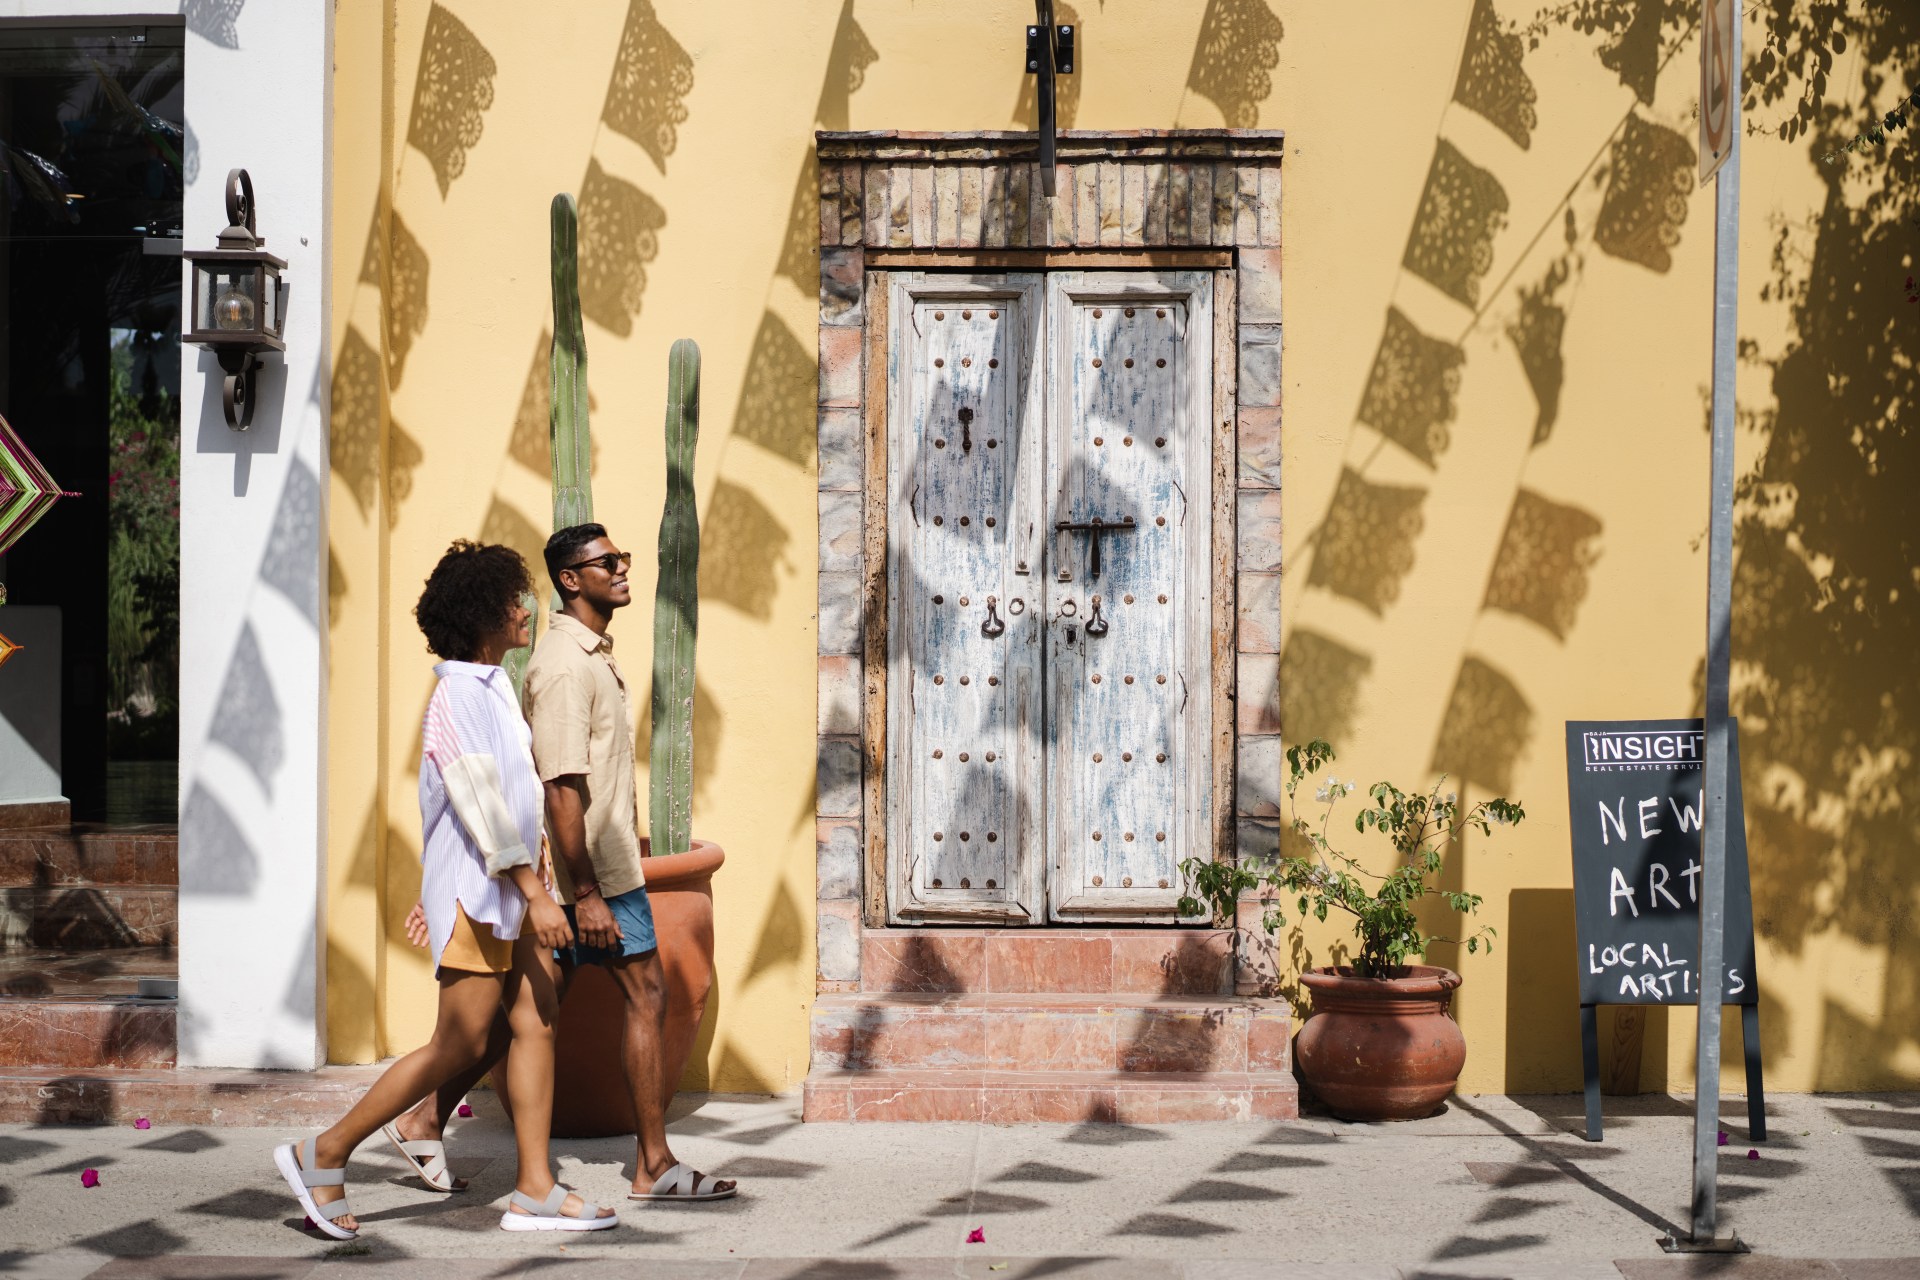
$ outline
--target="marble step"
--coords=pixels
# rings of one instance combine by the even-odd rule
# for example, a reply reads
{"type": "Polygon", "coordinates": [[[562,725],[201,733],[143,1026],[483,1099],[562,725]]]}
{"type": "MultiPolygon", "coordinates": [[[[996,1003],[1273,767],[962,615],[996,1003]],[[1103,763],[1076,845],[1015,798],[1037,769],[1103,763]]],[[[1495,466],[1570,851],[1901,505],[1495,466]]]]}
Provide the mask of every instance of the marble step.
{"type": "Polygon", "coordinates": [[[0,1068],[40,1068],[67,1072],[107,1067],[134,1068],[172,1067],[176,1059],[176,1002],[170,999],[154,1000],[125,997],[64,998],[51,996],[25,998],[0,996],[0,1068]]]}
{"type": "Polygon", "coordinates": [[[867,929],[862,938],[860,991],[870,993],[966,992],[1004,994],[1081,993],[1191,996],[1230,995],[1234,991],[1229,931],[1214,929],[1140,928],[958,929],[932,928],[867,929]]]}
{"type": "Polygon", "coordinates": [[[142,991],[142,980],[177,979],[177,953],[169,946],[137,946],[103,950],[27,949],[0,952],[0,996],[21,999],[123,999],[151,993],[142,991]]]}
{"type": "Polygon", "coordinates": [[[803,1118],[808,1122],[1110,1123],[1129,1124],[1285,1120],[1299,1117],[1298,1086],[1290,1074],[1279,1072],[1137,1073],[1082,1073],[896,1070],[841,1072],[815,1070],[804,1083],[803,1118]]]}
{"type": "Polygon", "coordinates": [[[1197,997],[1117,994],[980,994],[891,993],[817,996],[810,1023],[813,1070],[989,1070],[1048,1073],[1289,1072],[1292,1010],[1284,1000],[1228,996],[1197,997]]]}
{"type": "Polygon", "coordinates": [[[157,1126],[194,1125],[272,1126],[289,1133],[335,1123],[366,1091],[391,1062],[361,1066],[331,1066],[309,1072],[270,1070],[253,1071],[172,1068],[98,1068],[83,1071],[0,1067],[0,1124],[129,1124],[143,1116],[157,1126]]]}
{"type": "Polygon", "coordinates": [[[169,886],[133,885],[71,885],[48,887],[0,887],[0,954],[26,949],[90,950],[173,945],[176,940],[177,890],[169,886]]]}
{"type": "Polygon", "coordinates": [[[178,883],[177,829],[170,826],[107,827],[77,824],[71,827],[0,829],[0,887],[134,886],[175,887],[178,883]]]}

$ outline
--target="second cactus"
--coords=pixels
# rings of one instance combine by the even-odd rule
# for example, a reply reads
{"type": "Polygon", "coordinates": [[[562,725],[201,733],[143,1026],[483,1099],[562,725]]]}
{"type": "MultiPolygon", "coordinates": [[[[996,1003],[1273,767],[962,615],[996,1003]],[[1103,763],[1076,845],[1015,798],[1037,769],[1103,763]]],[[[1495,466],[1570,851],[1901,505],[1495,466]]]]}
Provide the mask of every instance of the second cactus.
{"type": "Polygon", "coordinates": [[[666,493],[659,534],[659,564],[654,617],[654,653],[652,677],[649,828],[651,852],[656,855],[690,851],[695,660],[698,619],[699,532],[693,476],[699,421],[700,352],[696,342],[681,338],[671,346],[665,423],[666,493]]]}

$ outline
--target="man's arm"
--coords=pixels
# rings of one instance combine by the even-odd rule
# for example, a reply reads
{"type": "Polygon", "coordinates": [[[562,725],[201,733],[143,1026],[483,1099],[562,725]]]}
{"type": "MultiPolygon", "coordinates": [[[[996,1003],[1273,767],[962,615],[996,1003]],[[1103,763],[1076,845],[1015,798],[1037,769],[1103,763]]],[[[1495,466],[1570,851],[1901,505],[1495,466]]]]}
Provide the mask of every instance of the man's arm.
{"type": "Polygon", "coordinates": [[[579,941],[583,946],[611,949],[622,941],[622,932],[601,897],[586,844],[585,809],[582,774],[566,774],[543,782],[549,827],[554,851],[559,855],[573,885],[579,941]]]}

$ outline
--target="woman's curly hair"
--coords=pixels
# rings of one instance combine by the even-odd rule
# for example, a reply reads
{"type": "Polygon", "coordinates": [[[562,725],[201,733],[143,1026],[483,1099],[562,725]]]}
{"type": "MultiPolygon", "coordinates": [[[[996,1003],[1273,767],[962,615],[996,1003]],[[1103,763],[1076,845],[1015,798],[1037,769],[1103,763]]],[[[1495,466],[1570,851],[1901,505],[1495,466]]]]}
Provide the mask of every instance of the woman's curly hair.
{"type": "Polygon", "coordinates": [[[501,627],[511,607],[531,588],[530,574],[521,555],[507,545],[474,543],[461,538],[453,542],[429,576],[413,613],[433,653],[445,660],[471,660],[479,654],[484,638],[501,627]]]}

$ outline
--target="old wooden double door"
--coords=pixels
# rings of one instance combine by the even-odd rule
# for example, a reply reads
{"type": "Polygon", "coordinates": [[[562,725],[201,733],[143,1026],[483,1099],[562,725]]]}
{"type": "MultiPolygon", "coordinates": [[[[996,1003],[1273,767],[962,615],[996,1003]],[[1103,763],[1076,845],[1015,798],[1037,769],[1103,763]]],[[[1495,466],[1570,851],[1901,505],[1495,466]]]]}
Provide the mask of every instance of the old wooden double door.
{"type": "Polygon", "coordinates": [[[1172,922],[1181,890],[1180,861],[1210,855],[1212,297],[1209,272],[1061,272],[996,275],[894,274],[889,290],[888,334],[888,915],[896,923],[1172,922]]]}

